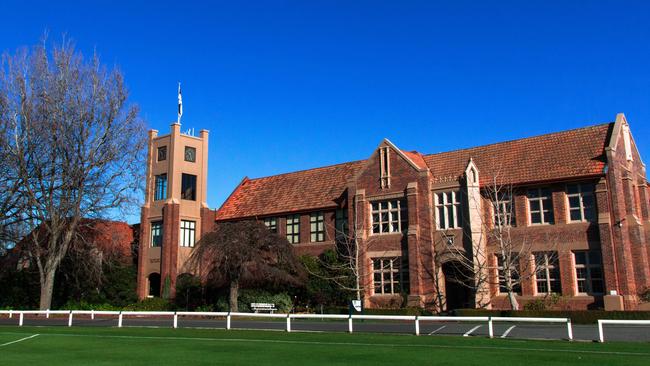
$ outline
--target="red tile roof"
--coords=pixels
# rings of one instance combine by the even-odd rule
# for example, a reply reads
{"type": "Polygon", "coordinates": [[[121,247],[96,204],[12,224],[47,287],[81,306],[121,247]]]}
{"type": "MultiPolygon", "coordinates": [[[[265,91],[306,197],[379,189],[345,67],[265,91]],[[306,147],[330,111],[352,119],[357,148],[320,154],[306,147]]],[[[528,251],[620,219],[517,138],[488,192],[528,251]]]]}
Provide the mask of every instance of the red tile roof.
{"type": "Polygon", "coordinates": [[[610,136],[613,123],[599,125],[499,143],[455,151],[426,155],[425,160],[435,180],[456,179],[463,174],[468,162],[471,157],[478,168],[482,184],[497,175],[502,183],[517,184],[563,179],[582,176],[590,176],[602,174],[605,164],[604,151],[610,136]]]}
{"type": "MultiPolygon", "coordinates": [[[[462,176],[470,158],[474,159],[482,181],[489,180],[497,171],[503,183],[521,184],[602,174],[605,164],[603,153],[614,123],[593,126],[460,150],[428,155],[403,151],[417,166],[430,168],[434,181],[454,181],[462,176]]],[[[217,221],[243,217],[262,216],[337,206],[336,202],[344,192],[348,181],[366,161],[357,161],[324,167],[255,179],[244,179],[218,211],[216,215],[217,221]]]]}
{"type": "Polygon", "coordinates": [[[266,215],[318,208],[333,207],[337,205],[336,201],[341,197],[348,181],[366,161],[358,161],[256,179],[244,179],[218,211],[216,216],[217,220],[266,215]]]}

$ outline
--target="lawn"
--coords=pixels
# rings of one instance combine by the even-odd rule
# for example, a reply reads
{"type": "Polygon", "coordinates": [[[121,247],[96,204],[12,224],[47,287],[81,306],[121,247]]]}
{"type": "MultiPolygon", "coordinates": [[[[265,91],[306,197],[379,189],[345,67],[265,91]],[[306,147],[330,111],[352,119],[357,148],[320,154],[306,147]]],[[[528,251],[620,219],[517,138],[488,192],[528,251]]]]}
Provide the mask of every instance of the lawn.
{"type": "Polygon", "coordinates": [[[647,365],[650,354],[650,346],[646,343],[596,343],[553,341],[530,341],[473,337],[422,336],[402,335],[323,333],[291,333],[267,331],[235,331],[199,329],[57,327],[19,327],[0,326],[0,365],[139,365],[168,365],[181,364],[204,365],[343,365],[400,365],[423,364],[450,365],[546,365],[550,364],[593,365],[647,365]]]}

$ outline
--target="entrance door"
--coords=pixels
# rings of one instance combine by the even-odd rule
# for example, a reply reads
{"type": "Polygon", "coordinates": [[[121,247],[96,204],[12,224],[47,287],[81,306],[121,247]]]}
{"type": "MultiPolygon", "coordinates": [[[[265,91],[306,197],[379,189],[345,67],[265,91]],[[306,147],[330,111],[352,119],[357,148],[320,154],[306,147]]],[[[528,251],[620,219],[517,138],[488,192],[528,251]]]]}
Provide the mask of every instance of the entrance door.
{"type": "Polygon", "coordinates": [[[450,262],[444,263],[442,267],[445,278],[445,285],[446,305],[447,311],[463,308],[473,308],[471,287],[467,285],[471,282],[471,276],[466,268],[459,263],[451,260],[450,262]]]}
{"type": "Polygon", "coordinates": [[[161,279],[161,277],[159,273],[152,273],[148,276],[149,288],[149,297],[160,297],[161,279]]]}

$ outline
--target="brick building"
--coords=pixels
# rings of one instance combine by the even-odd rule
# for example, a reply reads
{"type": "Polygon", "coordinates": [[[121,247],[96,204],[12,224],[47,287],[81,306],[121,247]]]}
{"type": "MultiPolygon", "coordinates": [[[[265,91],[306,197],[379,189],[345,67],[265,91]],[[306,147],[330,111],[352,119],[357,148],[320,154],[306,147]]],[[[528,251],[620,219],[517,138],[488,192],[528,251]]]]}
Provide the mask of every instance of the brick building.
{"type": "Polygon", "coordinates": [[[497,203],[507,205],[508,227],[514,243],[527,246],[526,254],[519,259],[523,269],[517,297],[521,304],[555,293],[560,294],[563,308],[580,309],[600,307],[631,310],[640,308],[639,294],[650,286],[650,275],[648,238],[650,234],[650,192],[645,169],[624,115],[618,114],[615,122],[467,149],[427,155],[414,151],[403,151],[386,139],[364,160],[256,179],[244,178],[218,210],[210,211],[203,201],[207,168],[207,131],[198,139],[180,134],[178,125],[172,125],[172,135],[157,137],[154,131],[151,136],[147,197],[142,213],[142,243],[141,248],[138,290],[141,297],[160,294],[160,279],[169,276],[171,284],[183,270],[183,259],[201,233],[222,222],[254,218],[264,221],[270,229],[287,238],[298,253],[315,255],[335,246],[341,232],[355,232],[359,243],[365,306],[380,307],[406,303],[411,306],[431,306],[442,296],[447,308],[482,306],[506,309],[509,305],[499,280],[502,271],[496,246],[489,233],[495,222],[495,204],[487,192],[493,184],[509,188],[509,194],[497,203]],[[475,293],[460,284],[467,280],[467,267],[459,264],[458,253],[477,258],[480,252],[484,262],[474,258],[475,270],[491,280],[481,283],[475,293]],[[195,146],[201,158],[191,163],[160,160],[160,148],[165,146],[178,161],[189,145],[195,146]],[[196,196],[181,196],[186,189],[171,181],[182,180],[189,170],[199,175],[200,187],[196,187],[196,196]],[[162,173],[169,175],[169,189],[159,184],[162,173]],[[190,226],[194,228],[190,242],[185,241],[190,226]]]}

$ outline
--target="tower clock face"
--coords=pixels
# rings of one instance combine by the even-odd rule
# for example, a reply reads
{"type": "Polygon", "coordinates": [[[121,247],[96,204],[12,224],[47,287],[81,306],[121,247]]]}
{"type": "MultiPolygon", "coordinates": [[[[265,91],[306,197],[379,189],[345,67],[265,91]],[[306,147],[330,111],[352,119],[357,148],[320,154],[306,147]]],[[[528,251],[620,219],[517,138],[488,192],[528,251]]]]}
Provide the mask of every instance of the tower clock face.
{"type": "Polygon", "coordinates": [[[191,162],[195,162],[196,156],[196,149],[192,147],[187,147],[186,145],[185,150],[185,161],[191,162]]]}

